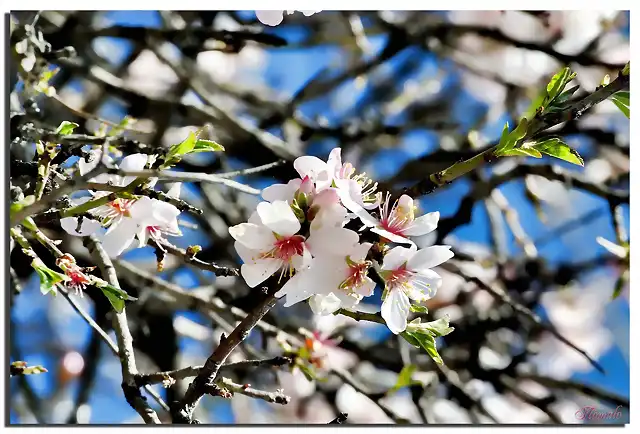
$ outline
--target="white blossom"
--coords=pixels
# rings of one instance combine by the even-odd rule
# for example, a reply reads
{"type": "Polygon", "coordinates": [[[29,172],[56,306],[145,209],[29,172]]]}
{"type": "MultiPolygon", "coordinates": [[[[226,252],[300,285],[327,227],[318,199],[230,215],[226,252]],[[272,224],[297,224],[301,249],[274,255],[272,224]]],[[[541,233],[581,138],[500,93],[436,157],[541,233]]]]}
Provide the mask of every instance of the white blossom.
{"type": "Polygon", "coordinates": [[[411,306],[411,300],[421,303],[435,296],[436,292],[442,281],[442,277],[430,268],[437,266],[453,257],[450,246],[433,246],[418,250],[413,246],[409,248],[398,246],[389,251],[384,258],[381,275],[385,283],[385,296],[381,310],[381,314],[390,330],[395,334],[403,332],[407,327],[407,320],[411,306]]]}
{"type": "MultiPolygon", "coordinates": [[[[264,24],[270,26],[276,26],[280,24],[283,20],[284,14],[286,12],[288,16],[292,14],[297,11],[291,10],[287,11],[279,10],[277,11],[255,11],[257,19],[264,24]]],[[[322,11],[318,10],[316,11],[301,11],[305,16],[309,16],[322,11]]]]}

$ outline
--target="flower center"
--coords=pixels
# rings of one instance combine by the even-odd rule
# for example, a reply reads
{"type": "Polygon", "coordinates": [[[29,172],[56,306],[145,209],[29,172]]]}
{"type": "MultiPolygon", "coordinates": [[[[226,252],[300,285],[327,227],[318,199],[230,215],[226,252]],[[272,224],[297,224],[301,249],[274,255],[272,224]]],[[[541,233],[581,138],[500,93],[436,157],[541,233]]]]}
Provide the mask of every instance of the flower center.
{"type": "Polygon", "coordinates": [[[377,204],[381,199],[381,192],[376,192],[378,184],[366,176],[366,173],[356,174],[356,170],[351,163],[344,163],[342,167],[338,171],[337,178],[342,179],[350,179],[356,181],[361,190],[362,201],[366,204],[377,204]]]}
{"type": "Polygon", "coordinates": [[[409,209],[403,206],[399,206],[398,201],[396,201],[389,212],[390,195],[388,192],[384,202],[384,203],[380,205],[380,223],[382,228],[396,235],[403,235],[403,232],[414,222],[414,209],[409,209]]]}
{"type": "Polygon", "coordinates": [[[348,271],[348,275],[346,279],[340,284],[339,288],[343,290],[349,294],[355,292],[355,289],[362,285],[364,281],[367,276],[368,269],[371,263],[367,261],[355,262],[350,259],[350,257],[347,257],[347,262],[349,266],[348,271]]]}
{"type": "Polygon", "coordinates": [[[118,198],[108,204],[112,211],[120,215],[129,216],[129,210],[135,201],[131,199],[126,199],[118,198]]]}
{"type": "Polygon", "coordinates": [[[389,271],[387,275],[385,276],[385,280],[390,289],[394,289],[399,287],[403,287],[407,285],[411,278],[413,273],[406,269],[406,265],[403,265],[397,269],[389,271]]]}
{"type": "Polygon", "coordinates": [[[304,237],[299,235],[295,235],[293,236],[279,239],[274,243],[274,247],[269,251],[263,254],[261,258],[268,258],[279,259],[286,262],[290,262],[293,257],[297,255],[302,256],[304,252],[304,237]]]}

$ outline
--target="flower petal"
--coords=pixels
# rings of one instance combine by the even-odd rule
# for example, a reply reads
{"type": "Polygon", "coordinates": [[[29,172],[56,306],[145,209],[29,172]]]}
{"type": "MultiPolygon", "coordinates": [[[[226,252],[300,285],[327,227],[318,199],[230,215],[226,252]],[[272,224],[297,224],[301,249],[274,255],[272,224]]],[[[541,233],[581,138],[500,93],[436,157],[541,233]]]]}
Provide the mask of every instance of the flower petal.
{"type": "Polygon", "coordinates": [[[408,261],[416,252],[416,248],[407,248],[398,246],[388,251],[384,257],[383,261],[382,270],[395,270],[399,268],[408,261]]]}
{"type": "Polygon", "coordinates": [[[234,242],[234,247],[236,251],[240,257],[243,263],[253,262],[255,257],[259,256],[260,252],[247,248],[245,245],[237,241],[234,242]]]}
{"type": "Polygon", "coordinates": [[[237,241],[241,243],[248,248],[259,251],[264,251],[274,244],[275,238],[272,232],[264,226],[248,223],[242,223],[240,224],[229,228],[229,234],[237,241]]]}
{"type": "Polygon", "coordinates": [[[291,209],[289,204],[284,201],[276,201],[272,203],[266,202],[259,203],[257,207],[257,212],[263,224],[272,231],[282,236],[291,236],[297,233],[301,226],[299,221],[291,209]]]}
{"type": "Polygon", "coordinates": [[[415,219],[411,225],[402,232],[408,236],[418,236],[425,235],[431,232],[436,229],[439,221],[440,214],[438,211],[426,214],[415,219]]]}
{"type": "Polygon", "coordinates": [[[263,199],[269,202],[280,201],[292,201],[296,192],[300,186],[302,181],[301,179],[294,179],[285,184],[274,184],[262,190],[262,195],[263,199]]]}
{"type": "Polygon", "coordinates": [[[627,255],[627,249],[620,245],[614,243],[600,236],[596,238],[597,242],[608,251],[614,255],[620,258],[624,259],[627,255]]]}
{"type": "Polygon", "coordinates": [[[138,230],[138,225],[132,218],[124,218],[116,228],[106,235],[104,237],[102,241],[102,245],[108,255],[112,258],[116,258],[131,245],[138,230]]]}
{"type": "Polygon", "coordinates": [[[312,311],[317,315],[328,315],[332,314],[340,308],[342,304],[340,297],[339,299],[333,292],[327,295],[315,295],[310,298],[309,303],[312,311]]]}
{"type": "Polygon", "coordinates": [[[68,233],[75,236],[86,236],[91,235],[101,229],[102,225],[98,222],[87,218],[83,218],[79,231],[77,231],[78,227],[78,218],[74,217],[67,217],[60,220],[61,227],[68,233]]]}
{"type": "Polygon", "coordinates": [[[337,147],[330,152],[326,165],[327,164],[328,169],[329,173],[334,177],[337,175],[342,166],[341,153],[341,148],[337,147]]]}
{"type": "Polygon", "coordinates": [[[379,225],[379,222],[366,211],[362,206],[352,199],[348,190],[342,189],[337,189],[337,192],[343,205],[351,212],[357,216],[363,223],[365,226],[372,227],[379,225]]]}
{"type": "Polygon", "coordinates": [[[303,156],[297,158],[294,162],[294,167],[299,174],[301,178],[305,178],[307,176],[316,183],[316,188],[318,192],[330,186],[331,182],[333,178],[329,172],[328,164],[316,157],[312,156],[303,156]]]}
{"type": "Polygon", "coordinates": [[[167,193],[167,196],[175,198],[179,198],[181,191],[182,182],[178,182],[174,183],[167,193]]]}
{"type": "Polygon", "coordinates": [[[276,26],[280,24],[283,20],[284,11],[257,11],[256,9],[255,13],[258,20],[262,23],[269,26],[276,26]]]}
{"type": "Polygon", "coordinates": [[[401,290],[395,289],[388,292],[386,297],[382,304],[381,311],[381,315],[385,321],[389,329],[396,335],[404,331],[407,325],[407,318],[409,314],[411,305],[408,296],[401,290]]]}
{"type": "Polygon", "coordinates": [[[279,297],[286,296],[284,307],[289,307],[307,299],[314,294],[305,283],[305,273],[300,273],[295,275],[285,283],[285,284],[274,296],[279,297]]]}
{"type": "Polygon", "coordinates": [[[306,243],[314,256],[325,254],[342,255],[346,252],[351,250],[359,241],[359,236],[356,232],[340,227],[327,227],[325,226],[318,230],[312,231],[306,243]]]}
{"type": "Polygon", "coordinates": [[[297,270],[303,270],[309,268],[313,259],[313,258],[309,250],[304,246],[302,255],[297,255],[293,256],[291,260],[293,267],[297,270]]]}
{"type": "Polygon", "coordinates": [[[260,284],[266,280],[278,270],[282,265],[282,261],[275,259],[266,258],[268,259],[259,259],[253,262],[245,263],[241,266],[241,274],[248,286],[252,288],[260,284]]]}
{"type": "Polygon", "coordinates": [[[366,277],[363,281],[363,282],[360,286],[356,288],[356,293],[361,296],[366,297],[373,295],[376,285],[376,284],[373,280],[368,277],[366,277]]]}
{"type": "Polygon", "coordinates": [[[376,233],[389,240],[395,243],[409,245],[414,245],[415,243],[409,239],[399,235],[390,232],[380,227],[376,227],[371,229],[372,232],[376,233]]]}
{"type": "Polygon", "coordinates": [[[153,212],[153,216],[161,222],[166,223],[177,222],[177,218],[181,213],[179,209],[173,205],[169,203],[158,200],[152,200],[151,204],[153,212]]]}
{"type": "Polygon", "coordinates": [[[363,243],[355,245],[348,253],[348,256],[354,261],[361,261],[365,259],[367,255],[373,244],[371,243],[363,243]]]}
{"type": "Polygon", "coordinates": [[[451,246],[433,246],[418,250],[408,262],[406,267],[410,270],[419,271],[435,267],[452,258],[455,255],[451,251],[451,246]]]}
{"type": "Polygon", "coordinates": [[[429,269],[426,269],[411,278],[410,285],[407,290],[407,295],[409,298],[418,302],[422,302],[432,298],[436,295],[438,289],[442,283],[442,277],[434,271],[429,269]]]}
{"type": "Polygon", "coordinates": [[[90,172],[97,167],[100,163],[102,152],[102,148],[98,149],[94,149],[89,152],[90,157],[88,158],[92,161],[88,162],[81,156],[78,161],[78,168],[81,176],[83,176],[90,172]]]}
{"type": "MultiPolygon", "coordinates": [[[[119,166],[119,169],[126,172],[137,172],[143,170],[148,160],[148,155],[139,153],[133,154],[124,157],[119,166]]],[[[127,176],[123,177],[120,185],[127,186],[137,178],[133,176],[127,176]]]]}

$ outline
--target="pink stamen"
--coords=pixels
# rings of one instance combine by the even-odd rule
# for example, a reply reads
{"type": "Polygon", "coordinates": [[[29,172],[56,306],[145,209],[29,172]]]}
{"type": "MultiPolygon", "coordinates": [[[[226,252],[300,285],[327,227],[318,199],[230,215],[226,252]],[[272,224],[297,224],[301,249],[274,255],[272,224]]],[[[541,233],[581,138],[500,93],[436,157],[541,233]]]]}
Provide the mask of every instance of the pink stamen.
{"type": "Polygon", "coordinates": [[[297,235],[296,235],[275,241],[273,249],[263,254],[262,257],[267,258],[279,259],[285,262],[290,262],[295,255],[303,256],[304,250],[304,237],[297,235]]]}

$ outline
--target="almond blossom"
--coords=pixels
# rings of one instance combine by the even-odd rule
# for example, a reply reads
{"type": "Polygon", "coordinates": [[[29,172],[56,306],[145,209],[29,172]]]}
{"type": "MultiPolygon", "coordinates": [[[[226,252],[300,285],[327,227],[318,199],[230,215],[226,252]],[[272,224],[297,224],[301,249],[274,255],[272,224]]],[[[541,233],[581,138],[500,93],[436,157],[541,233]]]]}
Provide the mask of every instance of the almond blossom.
{"type": "Polygon", "coordinates": [[[407,195],[402,195],[393,205],[390,210],[390,202],[391,196],[388,192],[384,201],[379,208],[380,220],[376,219],[347,195],[343,193],[339,195],[343,204],[351,211],[358,216],[365,226],[370,227],[372,232],[377,233],[385,239],[400,244],[415,244],[407,237],[425,235],[436,229],[439,219],[439,212],[431,212],[419,217],[415,216],[417,208],[414,204],[413,199],[407,195]]]}
{"type": "MultiPolygon", "coordinates": [[[[255,11],[256,17],[259,21],[266,25],[271,26],[276,26],[280,24],[283,20],[284,15],[285,11],[287,15],[291,15],[297,11],[291,10],[286,11],[280,10],[276,11],[255,11]]],[[[320,10],[316,11],[300,11],[306,16],[310,16],[315,14],[321,12],[320,10]]]]}
{"type": "Polygon", "coordinates": [[[83,291],[91,282],[90,276],[84,273],[94,270],[95,267],[84,268],[77,265],[74,257],[69,254],[65,254],[56,259],[56,265],[64,271],[67,279],[64,284],[69,289],[74,291],[76,295],[83,296],[83,291]]]}
{"type": "Polygon", "coordinates": [[[395,334],[403,332],[407,327],[407,320],[411,306],[411,300],[421,303],[435,296],[437,290],[443,279],[431,268],[441,264],[454,256],[449,246],[433,246],[418,250],[415,246],[408,248],[399,246],[390,250],[385,256],[383,261],[382,270],[380,274],[385,283],[385,294],[381,310],[381,314],[390,330],[395,334]]]}
{"type": "Polygon", "coordinates": [[[280,270],[282,276],[286,274],[292,275],[297,270],[307,267],[312,259],[305,243],[305,237],[297,234],[301,227],[300,222],[289,205],[286,201],[274,201],[273,203],[261,202],[257,207],[256,212],[249,221],[229,228],[229,233],[237,241],[233,244],[244,263],[241,267],[241,275],[250,287],[255,287],[280,270]]]}
{"type": "MultiPolygon", "coordinates": [[[[371,243],[360,243],[355,242],[350,249],[344,250],[339,254],[327,250],[319,252],[318,256],[314,258],[309,268],[301,272],[288,281],[276,294],[278,298],[286,295],[285,308],[315,295],[311,305],[316,314],[330,314],[341,308],[352,308],[365,297],[372,295],[375,287],[375,282],[366,275],[372,263],[365,259],[372,245],[371,243]]],[[[325,248],[332,243],[324,238],[325,248]]]]}

